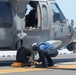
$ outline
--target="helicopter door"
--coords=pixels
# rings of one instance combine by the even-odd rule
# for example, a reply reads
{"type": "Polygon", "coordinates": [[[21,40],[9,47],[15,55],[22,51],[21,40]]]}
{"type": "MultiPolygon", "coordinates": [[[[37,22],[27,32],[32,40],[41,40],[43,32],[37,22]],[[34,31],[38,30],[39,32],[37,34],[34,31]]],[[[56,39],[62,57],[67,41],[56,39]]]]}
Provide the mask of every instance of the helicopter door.
{"type": "Polygon", "coordinates": [[[0,48],[5,47],[10,47],[12,44],[13,40],[12,29],[11,30],[12,24],[12,13],[10,4],[6,2],[0,2],[0,48]]]}
{"type": "Polygon", "coordinates": [[[42,31],[43,29],[48,30],[49,29],[48,18],[48,6],[46,2],[39,2],[41,10],[42,18],[41,16],[42,20],[41,18],[42,22],[42,31]]]}

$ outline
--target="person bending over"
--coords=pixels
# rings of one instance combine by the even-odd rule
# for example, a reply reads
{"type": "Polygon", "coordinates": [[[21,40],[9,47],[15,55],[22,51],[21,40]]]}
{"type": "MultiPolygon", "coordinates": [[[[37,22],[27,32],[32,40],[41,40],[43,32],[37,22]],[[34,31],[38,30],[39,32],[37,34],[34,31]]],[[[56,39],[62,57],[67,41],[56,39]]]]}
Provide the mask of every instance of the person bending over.
{"type": "Polygon", "coordinates": [[[21,62],[26,65],[30,65],[33,61],[34,63],[34,54],[32,48],[33,47],[27,46],[22,46],[22,47],[18,49],[16,56],[16,60],[17,62],[21,62]]]}
{"type": "Polygon", "coordinates": [[[43,62],[42,63],[41,66],[44,67],[50,66],[54,66],[54,64],[51,58],[52,57],[56,57],[58,54],[57,48],[56,48],[51,44],[47,41],[45,42],[44,42],[38,45],[39,44],[33,44],[32,46],[34,51],[38,50],[39,56],[39,61],[43,62]]]}

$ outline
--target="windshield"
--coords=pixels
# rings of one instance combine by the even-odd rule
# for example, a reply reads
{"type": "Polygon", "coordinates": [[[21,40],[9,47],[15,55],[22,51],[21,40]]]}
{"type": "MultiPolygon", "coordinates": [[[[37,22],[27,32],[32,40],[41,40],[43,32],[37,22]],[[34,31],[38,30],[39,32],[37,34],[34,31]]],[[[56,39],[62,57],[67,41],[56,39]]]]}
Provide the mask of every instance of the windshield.
{"type": "Polygon", "coordinates": [[[66,19],[62,12],[56,3],[51,3],[51,7],[53,11],[54,15],[53,16],[53,21],[56,22],[56,21],[65,22],[66,20],[66,19]]]}

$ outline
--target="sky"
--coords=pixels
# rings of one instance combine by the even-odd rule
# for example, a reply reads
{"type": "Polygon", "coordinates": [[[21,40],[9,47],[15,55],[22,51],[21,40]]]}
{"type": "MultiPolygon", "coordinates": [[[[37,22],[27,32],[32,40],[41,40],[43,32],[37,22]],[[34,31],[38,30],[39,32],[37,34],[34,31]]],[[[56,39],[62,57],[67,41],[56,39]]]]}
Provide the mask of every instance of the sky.
{"type": "Polygon", "coordinates": [[[72,18],[74,21],[74,28],[76,25],[76,0],[55,0],[59,6],[63,13],[67,20],[68,19],[69,19],[69,23],[72,18]]]}

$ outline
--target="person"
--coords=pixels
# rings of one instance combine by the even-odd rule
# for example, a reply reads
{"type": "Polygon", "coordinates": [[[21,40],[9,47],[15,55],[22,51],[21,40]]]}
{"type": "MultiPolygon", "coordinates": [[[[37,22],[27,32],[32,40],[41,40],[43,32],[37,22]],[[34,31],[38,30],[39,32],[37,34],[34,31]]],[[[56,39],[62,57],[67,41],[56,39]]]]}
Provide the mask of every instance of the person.
{"type": "Polygon", "coordinates": [[[58,53],[57,48],[56,48],[51,44],[47,41],[45,42],[44,42],[40,44],[39,45],[35,43],[35,44],[32,45],[34,51],[37,50],[38,50],[39,56],[39,61],[43,62],[42,63],[41,66],[44,67],[50,66],[54,66],[54,64],[51,58],[52,57],[54,57],[58,55],[58,53]]]}
{"type": "Polygon", "coordinates": [[[16,56],[16,61],[19,62],[23,62],[21,63],[25,64],[25,66],[30,64],[30,63],[34,62],[34,54],[32,48],[29,46],[22,46],[22,47],[18,49],[16,56]]]}
{"type": "Polygon", "coordinates": [[[37,27],[38,19],[37,10],[36,9],[32,9],[29,13],[30,14],[26,15],[25,19],[26,17],[26,27],[37,27]]]}
{"type": "MultiPolygon", "coordinates": [[[[30,1],[29,4],[32,9],[33,10],[30,10],[29,14],[27,14],[25,18],[26,18],[26,27],[33,27],[37,28],[38,19],[37,10],[37,6],[38,2],[32,1],[30,1]]],[[[28,7],[28,9],[29,9],[29,8],[28,7]]]]}

